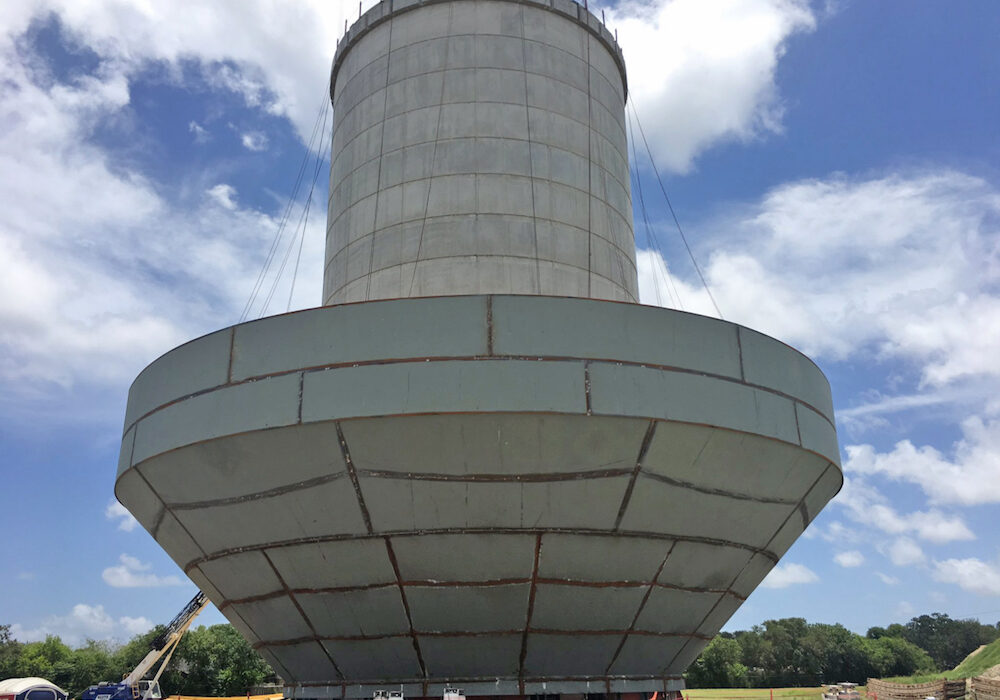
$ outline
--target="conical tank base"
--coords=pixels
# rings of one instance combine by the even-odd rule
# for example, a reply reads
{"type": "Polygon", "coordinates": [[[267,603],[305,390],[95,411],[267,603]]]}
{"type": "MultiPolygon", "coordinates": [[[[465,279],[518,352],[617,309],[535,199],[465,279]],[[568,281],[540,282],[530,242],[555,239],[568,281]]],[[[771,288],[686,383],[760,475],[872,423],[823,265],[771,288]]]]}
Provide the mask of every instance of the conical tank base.
{"type": "Polygon", "coordinates": [[[121,501],[301,697],[360,697],[390,684],[412,695],[434,695],[457,683],[470,695],[667,690],[842,485],[828,383],[813,363],[787,345],[731,323],[664,309],[604,301],[532,296],[463,296],[373,302],[304,311],[236,326],[188,343],[149,365],[132,387],[116,492],[121,501]]]}

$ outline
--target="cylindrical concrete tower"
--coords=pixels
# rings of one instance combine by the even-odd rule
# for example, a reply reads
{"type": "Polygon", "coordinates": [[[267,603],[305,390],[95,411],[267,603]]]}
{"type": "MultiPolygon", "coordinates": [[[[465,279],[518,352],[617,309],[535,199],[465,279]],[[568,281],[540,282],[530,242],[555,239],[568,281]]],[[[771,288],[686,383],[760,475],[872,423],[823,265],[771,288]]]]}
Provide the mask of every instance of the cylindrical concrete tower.
{"type": "Polygon", "coordinates": [[[464,1],[383,4],[356,24],[338,48],[330,80],[335,119],[333,139],[324,304],[433,295],[500,293],[537,294],[638,301],[624,112],[626,81],[622,53],[606,28],[572,2],[464,1]]]}
{"type": "Polygon", "coordinates": [[[130,389],[115,494],[286,682],[289,698],[367,698],[377,689],[431,697],[456,684],[470,695],[666,693],[682,687],[682,673],[839,489],[842,479],[829,383],[811,360],[776,340],[726,321],[638,304],[623,115],[625,78],[620,50],[600,20],[572,0],[384,0],[362,16],[339,44],[330,81],[335,115],[324,306],[233,326],[177,347],[144,369],[130,389]]]}

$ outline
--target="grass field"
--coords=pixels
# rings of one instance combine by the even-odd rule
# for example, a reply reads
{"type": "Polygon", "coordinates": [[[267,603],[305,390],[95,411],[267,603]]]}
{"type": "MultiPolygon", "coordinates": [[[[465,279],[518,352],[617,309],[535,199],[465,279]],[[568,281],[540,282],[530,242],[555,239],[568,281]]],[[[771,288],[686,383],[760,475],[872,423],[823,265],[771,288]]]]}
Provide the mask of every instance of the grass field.
{"type": "Polygon", "coordinates": [[[773,689],[749,688],[707,689],[691,689],[683,691],[684,699],[697,700],[702,698],[713,700],[770,700],[771,698],[784,700],[820,700],[823,687],[809,687],[807,688],[777,688],[773,689]]]}

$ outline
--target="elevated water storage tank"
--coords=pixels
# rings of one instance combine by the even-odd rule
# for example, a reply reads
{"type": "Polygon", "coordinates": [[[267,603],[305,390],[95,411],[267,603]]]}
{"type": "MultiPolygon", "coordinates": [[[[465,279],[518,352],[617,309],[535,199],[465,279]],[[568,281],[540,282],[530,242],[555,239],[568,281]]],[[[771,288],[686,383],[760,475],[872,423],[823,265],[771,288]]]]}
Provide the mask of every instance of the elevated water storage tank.
{"type": "Polygon", "coordinates": [[[599,19],[571,0],[384,0],[359,19],[338,46],[330,83],[335,115],[323,307],[226,328],[170,351],[143,371],[130,390],[116,495],[300,697],[367,697],[377,688],[437,696],[455,684],[469,695],[646,692],[681,688],[681,674],[842,485],[829,384],[812,361],[780,342],[730,322],[638,304],[624,118],[626,79],[621,51],[599,19]]]}

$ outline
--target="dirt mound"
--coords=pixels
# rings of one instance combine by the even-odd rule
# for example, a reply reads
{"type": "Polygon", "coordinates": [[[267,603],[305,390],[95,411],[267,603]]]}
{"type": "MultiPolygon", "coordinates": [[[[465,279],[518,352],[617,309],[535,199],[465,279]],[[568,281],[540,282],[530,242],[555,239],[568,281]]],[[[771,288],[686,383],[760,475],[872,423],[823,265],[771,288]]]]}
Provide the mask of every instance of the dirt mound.
{"type": "Polygon", "coordinates": [[[1000,663],[983,672],[982,676],[987,678],[994,679],[1000,679],[1000,663]]]}

